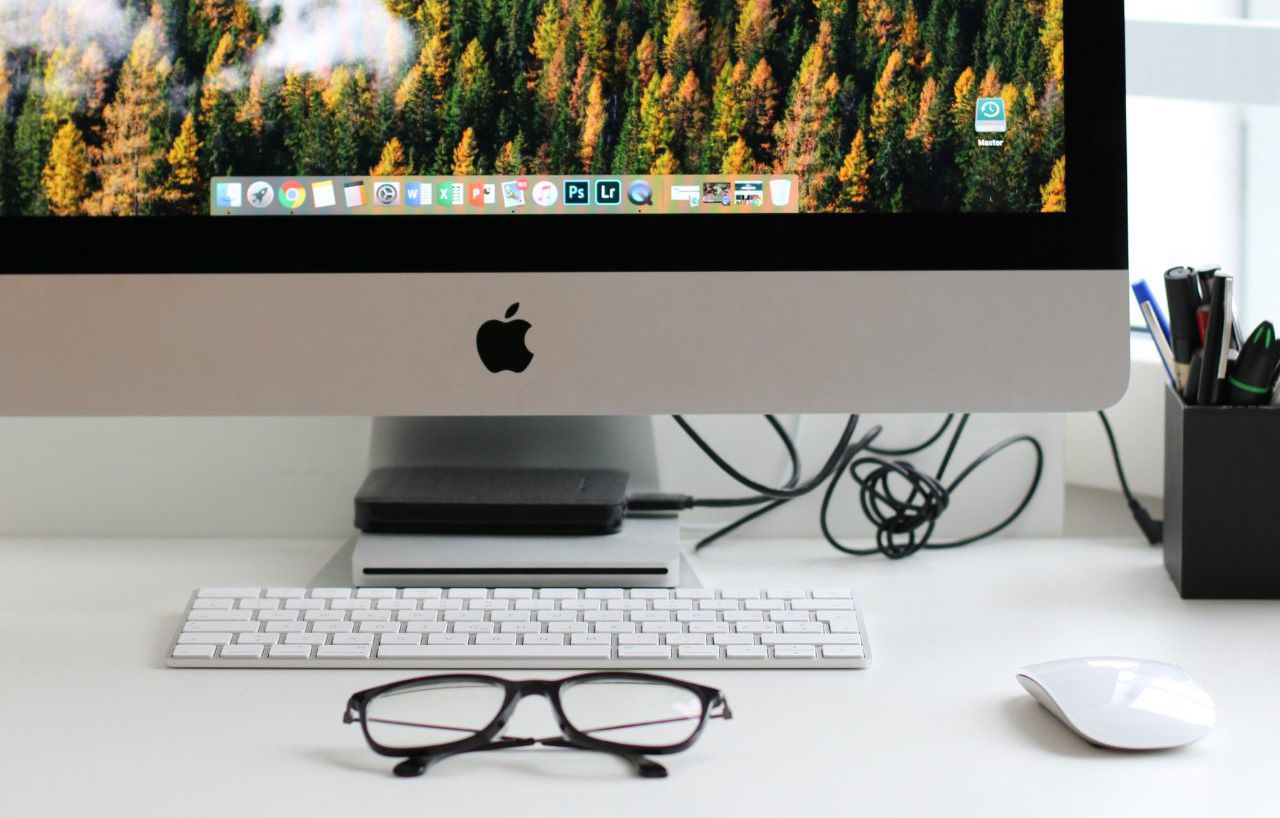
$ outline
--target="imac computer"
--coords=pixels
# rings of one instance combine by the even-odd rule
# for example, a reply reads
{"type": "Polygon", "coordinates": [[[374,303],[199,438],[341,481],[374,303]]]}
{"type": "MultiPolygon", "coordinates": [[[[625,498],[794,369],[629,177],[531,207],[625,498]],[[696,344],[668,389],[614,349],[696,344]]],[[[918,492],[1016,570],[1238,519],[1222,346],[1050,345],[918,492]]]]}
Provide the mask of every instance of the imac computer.
{"type": "Polygon", "coordinates": [[[1128,321],[1122,4],[1056,0],[752,0],[748,2],[580,0],[345,0],[339,4],[250,0],[193,6],[161,0],[43,0],[0,8],[0,415],[375,415],[370,464],[570,465],[627,468],[636,487],[656,488],[644,417],[661,413],[1059,411],[1101,408],[1119,397],[1127,382],[1128,321]]]}

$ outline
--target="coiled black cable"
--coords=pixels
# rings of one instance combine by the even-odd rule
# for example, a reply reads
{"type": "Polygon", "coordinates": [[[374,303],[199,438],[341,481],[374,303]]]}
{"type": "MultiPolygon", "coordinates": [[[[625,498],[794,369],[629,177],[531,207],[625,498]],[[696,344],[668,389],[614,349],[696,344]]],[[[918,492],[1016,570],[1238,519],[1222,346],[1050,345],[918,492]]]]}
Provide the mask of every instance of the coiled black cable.
{"type": "Polygon", "coordinates": [[[716,452],[683,417],[675,416],[676,422],[712,461],[738,483],[755,492],[755,496],[722,500],[695,498],[688,504],[693,507],[759,507],[708,535],[694,546],[698,551],[791,501],[825,485],[819,524],[828,543],[843,553],[860,556],[880,553],[891,559],[902,559],[922,549],[956,548],[988,537],[1011,525],[1032,501],[1043,474],[1044,452],[1038,441],[1029,435],[1018,435],[997,443],[965,467],[951,483],[943,484],[943,477],[970,417],[962,414],[936,472],[932,476],[899,457],[922,452],[941,439],[956,417],[949,414],[935,433],[921,443],[899,449],[877,448],[871,444],[883,431],[878,425],[854,442],[859,415],[850,415],[841,437],[823,467],[811,479],[799,484],[799,459],[793,442],[775,417],[770,423],[786,442],[793,468],[791,481],[780,488],[772,488],[746,477],[716,452]],[[979,467],[1004,450],[1021,443],[1031,445],[1037,458],[1029,488],[1015,509],[995,525],[975,535],[946,542],[932,542],[932,536],[938,521],[948,508],[953,494],[979,467]],[[832,532],[829,520],[834,495],[844,473],[859,487],[859,499],[863,512],[876,528],[875,548],[853,548],[842,543],[832,532]]]}

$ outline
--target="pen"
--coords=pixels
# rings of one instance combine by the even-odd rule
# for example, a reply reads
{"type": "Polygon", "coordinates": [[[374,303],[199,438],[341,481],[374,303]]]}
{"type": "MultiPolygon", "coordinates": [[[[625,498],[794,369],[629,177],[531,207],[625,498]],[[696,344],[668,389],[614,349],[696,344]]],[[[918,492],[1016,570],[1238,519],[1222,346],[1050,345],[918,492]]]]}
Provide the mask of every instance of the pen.
{"type": "Polygon", "coordinates": [[[1165,273],[1165,281],[1170,332],[1170,344],[1175,360],[1175,375],[1178,387],[1183,390],[1187,385],[1192,354],[1199,346],[1196,318],[1196,310],[1200,305],[1197,275],[1187,267],[1172,268],[1165,273]]]}
{"type": "Polygon", "coordinates": [[[1263,405],[1270,400],[1280,361],[1280,343],[1276,338],[1274,325],[1264,320],[1247,340],[1240,352],[1233,371],[1228,380],[1230,388],[1230,400],[1233,405],[1263,405]]]}
{"type": "Polygon", "coordinates": [[[1131,285],[1131,289],[1139,305],[1140,310],[1144,309],[1144,306],[1149,304],[1163,336],[1168,343],[1170,336],[1170,329],[1165,317],[1158,304],[1155,300],[1148,285],[1145,280],[1139,280],[1131,285]]]}
{"type": "MultiPolygon", "coordinates": [[[[1151,301],[1141,303],[1141,309],[1150,334],[1156,346],[1167,375],[1175,390],[1177,390],[1177,380],[1174,373],[1176,365],[1167,338],[1161,330],[1158,321],[1159,315],[1156,311],[1157,307],[1155,303],[1151,301]]],[[[1280,344],[1276,344],[1279,349],[1280,344]]]]}

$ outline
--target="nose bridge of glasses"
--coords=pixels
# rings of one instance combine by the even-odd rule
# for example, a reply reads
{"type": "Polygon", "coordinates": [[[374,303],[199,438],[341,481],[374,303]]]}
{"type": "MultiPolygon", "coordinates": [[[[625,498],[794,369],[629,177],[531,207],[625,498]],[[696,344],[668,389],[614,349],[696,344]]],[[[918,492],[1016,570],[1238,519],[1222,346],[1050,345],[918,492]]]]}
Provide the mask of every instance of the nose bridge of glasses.
{"type": "Polygon", "coordinates": [[[519,735],[526,736],[560,735],[561,727],[559,714],[552,703],[552,696],[556,682],[531,681],[522,684],[516,693],[511,709],[508,713],[500,735],[507,736],[519,735]],[[530,698],[543,700],[542,706],[529,707],[523,700],[530,698]]]}

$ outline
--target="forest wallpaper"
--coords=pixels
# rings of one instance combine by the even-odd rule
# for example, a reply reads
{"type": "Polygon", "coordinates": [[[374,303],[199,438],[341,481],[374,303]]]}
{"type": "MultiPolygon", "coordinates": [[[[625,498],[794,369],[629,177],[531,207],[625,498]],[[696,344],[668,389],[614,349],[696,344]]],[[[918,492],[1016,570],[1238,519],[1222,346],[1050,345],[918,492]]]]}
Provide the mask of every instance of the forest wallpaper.
{"type": "Polygon", "coordinates": [[[791,173],[800,176],[802,210],[839,212],[1062,211],[1066,206],[1062,0],[0,0],[0,214],[36,216],[207,213],[209,178],[230,175],[710,174],[791,173]],[[973,118],[978,97],[1003,97],[1009,125],[1001,147],[979,146],[973,118]]]}

